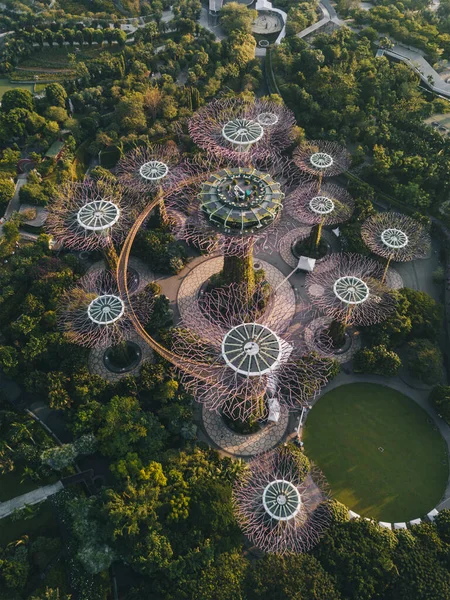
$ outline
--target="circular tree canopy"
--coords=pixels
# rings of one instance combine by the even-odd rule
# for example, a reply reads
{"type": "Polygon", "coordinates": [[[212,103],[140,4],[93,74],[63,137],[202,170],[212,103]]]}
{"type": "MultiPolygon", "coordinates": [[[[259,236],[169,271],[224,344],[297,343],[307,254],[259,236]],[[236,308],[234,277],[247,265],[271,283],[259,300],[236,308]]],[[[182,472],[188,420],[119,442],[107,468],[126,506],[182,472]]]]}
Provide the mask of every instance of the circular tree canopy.
{"type": "Polygon", "coordinates": [[[92,300],[87,309],[89,318],[95,323],[101,325],[107,325],[113,323],[122,317],[125,309],[123,301],[118,296],[112,295],[102,295],[92,300]]]}
{"type": "Polygon", "coordinates": [[[269,483],[264,490],[262,499],[264,508],[269,515],[273,518],[280,521],[286,521],[294,518],[300,509],[301,501],[300,495],[296,487],[288,481],[282,480],[276,480],[269,483]]]}
{"type": "Polygon", "coordinates": [[[156,181],[161,179],[165,177],[168,173],[169,169],[168,165],[161,161],[153,160],[154,161],[147,162],[142,165],[139,170],[141,177],[149,181],[156,181]]]}
{"type": "Polygon", "coordinates": [[[201,209],[209,222],[226,233],[252,233],[273,223],[282,208],[283,194],[278,183],[273,180],[269,175],[250,168],[237,168],[223,170],[212,175],[210,179],[203,185],[200,193],[201,209]]]}
{"type": "Polygon", "coordinates": [[[86,204],[79,209],[77,215],[77,220],[80,226],[87,230],[94,231],[101,231],[109,229],[119,220],[120,214],[120,210],[118,206],[112,202],[104,200],[95,200],[86,204]]]}
{"type": "Polygon", "coordinates": [[[233,144],[240,146],[246,146],[257,142],[262,138],[264,131],[260,123],[255,121],[243,118],[236,118],[236,119],[226,122],[222,129],[222,134],[225,139],[233,144]]]}
{"type": "Polygon", "coordinates": [[[310,157],[310,162],[313,167],[319,169],[326,169],[332,166],[335,161],[331,155],[324,152],[315,152],[310,157]]]}
{"type": "Polygon", "coordinates": [[[222,355],[227,365],[232,369],[238,373],[247,376],[260,376],[275,370],[280,365],[282,350],[280,340],[276,334],[268,328],[256,323],[245,323],[234,328],[227,333],[223,339],[222,344],[222,355]]]}
{"type": "Polygon", "coordinates": [[[334,284],[334,293],[338,299],[347,304],[359,304],[365,301],[369,296],[370,292],[366,283],[360,278],[352,276],[344,276],[336,280],[334,284]]]}

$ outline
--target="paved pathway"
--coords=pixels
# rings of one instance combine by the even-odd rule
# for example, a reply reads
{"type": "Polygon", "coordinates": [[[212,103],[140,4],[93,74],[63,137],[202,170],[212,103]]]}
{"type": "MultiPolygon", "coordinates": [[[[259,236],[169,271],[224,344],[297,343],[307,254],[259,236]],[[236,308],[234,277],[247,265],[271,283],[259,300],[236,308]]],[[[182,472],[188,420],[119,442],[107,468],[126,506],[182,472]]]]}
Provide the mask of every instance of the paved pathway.
{"type": "MultiPolygon", "coordinates": [[[[211,322],[204,317],[198,303],[198,298],[201,288],[211,276],[221,271],[223,267],[223,256],[205,260],[188,274],[184,279],[178,291],[177,298],[177,304],[185,325],[187,325],[195,331],[200,330],[203,336],[211,326],[211,322]]],[[[282,332],[288,327],[295,315],[296,307],[295,293],[289,282],[285,280],[283,273],[269,263],[255,257],[254,263],[256,267],[259,263],[265,272],[266,278],[271,287],[275,291],[274,300],[268,309],[265,319],[266,326],[275,328],[277,332],[282,332]],[[283,314],[280,318],[280,306],[283,306],[283,314]]]]}
{"type": "Polygon", "coordinates": [[[45,500],[50,496],[62,490],[64,488],[60,480],[56,483],[42,487],[8,501],[0,503],[0,520],[12,514],[15,510],[19,510],[29,506],[37,504],[45,500]]]}
{"type": "Polygon", "coordinates": [[[294,423],[295,417],[289,414],[286,408],[282,408],[279,422],[265,427],[255,434],[249,435],[244,435],[238,434],[230,430],[225,424],[220,414],[214,411],[208,410],[204,405],[202,408],[202,420],[203,426],[208,436],[217,447],[226,453],[235,457],[240,457],[249,458],[277,447],[281,443],[286,440],[290,433],[295,430],[294,423]]]}
{"type": "Polygon", "coordinates": [[[139,346],[141,350],[141,361],[131,370],[119,373],[114,372],[106,368],[103,359],[105,352],[105,348],[95,348],[90,351],[88,362],[88,366],[90,373],[98,375],[110,383],[115,383],[128,376],[137,377],[141,370],[143,363],[153,360],[153,351],[147,343],[136,333],[132,333],[128,338],[130,342],[133,342],[139,346]]]}

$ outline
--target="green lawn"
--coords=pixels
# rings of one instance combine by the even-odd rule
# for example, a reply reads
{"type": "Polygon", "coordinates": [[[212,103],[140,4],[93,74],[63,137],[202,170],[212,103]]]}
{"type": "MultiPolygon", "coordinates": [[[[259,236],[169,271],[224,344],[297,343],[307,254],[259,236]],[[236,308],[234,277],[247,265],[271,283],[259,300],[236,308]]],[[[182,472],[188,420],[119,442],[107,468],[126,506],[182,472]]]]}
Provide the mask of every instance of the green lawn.
{"type": "Polygon", "coordinates": [[[16,83],[12,82],[8,79],[4,78],[0,78],[0,99],[6,91],[18,88],[27,89],[32,93],[34,89],[34,83],[16,83]]]}
{"type": "Polygon", "coordinates": [[[324,395],[313,408],[306,421],[303,439],[306,453],[323,471],[330,485],[334,497],[362,516],[370,517],[391,522],[404,521],[423,516],[438,504],[445,489],[448,475],[447,447],[440,434],[430,422],[427,413],[410,398],[390,388],[373,384],[353,384],[340,387],[324,395]]]}

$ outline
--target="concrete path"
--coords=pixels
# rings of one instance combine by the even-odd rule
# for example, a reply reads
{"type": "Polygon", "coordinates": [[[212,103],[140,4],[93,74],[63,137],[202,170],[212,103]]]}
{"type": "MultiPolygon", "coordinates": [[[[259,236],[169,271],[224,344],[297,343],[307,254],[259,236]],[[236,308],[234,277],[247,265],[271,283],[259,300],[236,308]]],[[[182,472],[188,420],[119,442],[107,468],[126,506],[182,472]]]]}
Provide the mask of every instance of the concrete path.
{"type": "Polygon", "coordinates": [[[61,481],[58,481],[57,483],[45,486],[2,503],[0,503],[0,520],[12,514],[15,510],[19,510],[29,506],[37,504],[45,500],[50,496],[57,493],[63,489],[63,485],[61,481]]]}
{"type": "Polygon", "coordinates": [[[236,457],[250,458],[263,452],[266,452],[278,446],[287,439],[290,433],[295,430],[294,422],[296,418],[283,407],[278,423],[264,426],[261,430],[254,434],[248,435],[239,434],[234,432],[226,426],[220,414],[203,406],[202,409],[202,425],[208,436],[215,446],[227,454],[236,457]]]}
{"type": "Polygon", "coordinates": [[[385,50],[384,53],[385,54],[403,62],[411,68],[420,76],[421,80],[429,86],[432,90],[445,96],[450,98],[450,83],[445,82],[438,73],[425,59],[421,51],[414,48],[407,48],[397,43],[392,50],[385,50]],[[432,79],[431,84],[429,78],[430,76],[432,79]]]}

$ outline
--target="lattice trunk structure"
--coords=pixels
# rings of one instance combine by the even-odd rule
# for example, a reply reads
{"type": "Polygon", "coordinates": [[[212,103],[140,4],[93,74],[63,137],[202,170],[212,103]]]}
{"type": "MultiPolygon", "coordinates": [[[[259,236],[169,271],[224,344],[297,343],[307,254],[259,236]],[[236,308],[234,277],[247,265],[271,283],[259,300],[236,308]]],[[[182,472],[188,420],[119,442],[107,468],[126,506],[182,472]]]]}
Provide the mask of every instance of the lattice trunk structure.
{"type": "Polygon", "coordinates": [[[197,111],[188,122],[189,134],[195,143],[210,154],[232,163],[247,166],[262,158],[267,158],[272,154],[279,152],[292,143],[295,120],[293,113],[283,105],[268,101],[248,101],[237,98],[226,98],[212,101],[197,111]]]}
{"type": "Polygon", "coordinates": [[[118,291],[115,275],[108,271],[98,270],[89,273],[82,278],[75,287],[65,293],[61,299],[58,309],[58,324],[70,342],[79,345],[91,348],[104,348],[118,344],[134,333],[134,327],[130,317],[132,310],[141,322],[147,323],[153,308],[154,296],[147,289],[134,295],[132,299],[132,306],[129,300],[121,297],[118,291]]]}
{"type": "Polygon", "coordinates": [[[236,516],[242,530],[254,545],[265,552],[280,554],[307,552],[318,543],[330,524],[330,512],[325,502],[327,498],[325,479],[315,468],[306,473],[304,463],[296,454],[300,451],[289,446],[281,446],[275,450],[258,456],[248,464],[247,470],[233,488],[233,497],[236,516]]]}
{"type": "Polygon", "coordinates": [[[253,294],[249,298],[247,285],[231,285],[204,292],[197,302],[193,302],[184,309],[180,328],[175,331],[174,348],[179,356],[190,362],[210,365],[210,376],[198,379],[190,373],[182,373],[182,381],[193,393],[198,401],[206,404],[209,409],[223,412],[232,418],[245,421],[251,418],[264,418],[271,403],[275,401],[292,409],[298,408],[308,403],[320,390],[327,380],[331,366],[329,360],[314,355],[302,356],[300,348],[291,337],[281,333],[281,322],[284,326],[284,308],[276,302],[265,284],[257,285],[253,294]]]}
{"type": "Polygon", "coordinates": [[[361,227],[361,235],[364,242],[373,253],[387,260],[383,275],[382,281],[385,281],[389,266],[391,261],[400,262],[405,262],[427,257],[431,249],[431,238],[424,226],[417,221],[403,214],[394,212],[383,212],[369,217],[361,227]]]}
{"type": "Polygon", "coordinates": [[[112,181],[108,180],[94,180],[87,178],[81,183],[67,183],[58,187],[55,195],[48,206],[49,213],[46,223],[46,229],[56,242],[67,248],[78,250],[103,250],[110,265],[114,269],[117,258],[113,244],[122,242],[133,220],[133,214],[128,206],[121,187],[112,181]]]}
{"type": "Polygon", "coordinates": [[[374,324],[384,320],[395,310],[396,302],[393,292],[382,283],[383,267],[378,261],[355,254],[333,254],[322,262],[313,272],[308,274],[305,281],[305,285],[309,298],[313,304],[331,318],[345,325],[357,325],[362,326],[374,324]]]}
{"type": "Polygon", "coordinates": [[[320,193],[317,190],[317,184],[312,182],[295,189],[287,198],[284,205],[285,210],[292,215],[302,223],[318,226],[315,232],[315,238],[312,243],[316,247],[319,245],[323,226],[335,225],[346,222],[350,218],[353,213],[355,204],[353,199],[349,193],[342,187],[328,183],[322,185],[320,193]]]}

